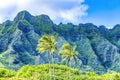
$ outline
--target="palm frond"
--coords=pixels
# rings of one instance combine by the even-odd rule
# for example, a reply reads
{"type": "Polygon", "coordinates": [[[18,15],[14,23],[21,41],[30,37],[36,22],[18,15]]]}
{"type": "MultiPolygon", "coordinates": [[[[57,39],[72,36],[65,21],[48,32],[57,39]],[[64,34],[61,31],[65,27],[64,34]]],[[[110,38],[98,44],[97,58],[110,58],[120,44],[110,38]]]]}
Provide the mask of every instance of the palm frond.
{"type": "Polygon", "coordinates": [[[37,48],[36,50],[41,53],[45,52],[47,50],[43,48],[37,48]]]}
{"type": "Polygon", "coordinates": [[[78,54],[80,53],[77,51],[74,52],[76,56],[78,54]]]}
{"type": "Polygon", "coordinates": [[[50,54],[53,54],[56,50],[56,46],[57,42],[56,41],[56,37],[54,36],[50,36],[47,34],[44,35],[40,38],[38,42],[37,49],[36,50],[40,52],[45,52],[43,51],[49,50],[50,54]]]}
{"type": "Polygon", "coordinates": [[[61,48],[61,50],[64,49],[62,50],[66,49],[70,50],[71,48],[69,43],[64,44],[61,48]]]}
{"type": "Polygon", "coordinates": [[[74,45],[72,49],[73,53],[75,51],[77,47],[75,43],[74,44],[74,45]]]}
{"type": "Polygon", "coordinates": [[[76,47],[78,46],[74,45],[73,47],[69,46],[71,45],[67,43],[65,44],[61,47],[59,52],[59,56],[66,57],[62,60],[66,60],[68,65],[70,61],[73,60],[76,65],[77,61],[77,60],[75,56],[78,54],[78,51],[76,51],[76,47]]]}
{"type": "Polygon", "coordinates": [[[69,65],[71,58],[69,56],[66,61],[67,61],[66,64],[69,65]]]}
{"type": "Polygon", "coordinates": [[[74,64],[77,64],[77,60],[75,56],[73,56],[74,64]]]}
{"type": "Polygon", "coordinates": [[[70,57],[68,56],[66,57],[64,57],[62,61],[63,64],[66,60],[66,64],[68,64],[70,60],[70,57]]]}

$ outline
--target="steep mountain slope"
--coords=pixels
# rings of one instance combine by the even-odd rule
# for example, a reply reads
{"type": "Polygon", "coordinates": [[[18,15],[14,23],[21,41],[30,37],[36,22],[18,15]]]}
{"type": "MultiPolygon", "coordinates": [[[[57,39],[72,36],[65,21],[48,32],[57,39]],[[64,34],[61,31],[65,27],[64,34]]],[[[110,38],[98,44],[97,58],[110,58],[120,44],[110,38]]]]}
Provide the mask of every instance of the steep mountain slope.
{"type": "MultiPolygon", "coordinates": [[[[119,52],[120,46],[120,34],[119,36],[120,30],[120,26],[116,25],[113,29],[108,29],[104,26],[102,26],[98,27],[90,23],[75,25],[71,23],[65,24],[60,23],[59,25],[54,24],[50,18],[46,15],[32,16],[29,12],[25,11],[20,11],[13,21],[8,20],[2,24],[0,24],[0,67],[5,67],[10,69],[14,69],[16,70],[22,66],[28,64],[32,65],[35,64],[41,64],[46,63],[48,62],[47,55],[48,54],[39,54],[36,50],[36,46],[39,38],[44,34],[46,34],[55,35],[59,44],[57,44],[58,48],[60,48],[63,44],[69,42],[72,46],[75,41],[77,44],[77,51],[78,49],[79,53],[77,56],[77,60],[78,62],[76,67],[80,69],[83,69],[89,71],[94,71],[98,73],[106,72],[108,70],[112,70],[119,71],[120,63],[120,50],[119,52]]],[[[55,63],[60,63],[61,59],[58,55],[58,50],[55,55],[55,63]]]]}

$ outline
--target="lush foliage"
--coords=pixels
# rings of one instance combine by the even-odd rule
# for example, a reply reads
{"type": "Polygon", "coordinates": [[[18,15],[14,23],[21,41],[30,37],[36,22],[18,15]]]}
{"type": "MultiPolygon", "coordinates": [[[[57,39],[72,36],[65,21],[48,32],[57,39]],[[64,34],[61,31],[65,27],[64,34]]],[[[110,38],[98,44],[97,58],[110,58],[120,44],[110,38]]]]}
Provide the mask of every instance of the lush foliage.
{"type": "MultiPolygon", "coordinates": [[[[0,25],[0,67],[4,67],[8,69],[12,69],[17,70],[22,66],[27,64],[31,65],[32,64],[39,64],[48,63],[48,57],[45,50],[44,54],[39,54],[37,50],[36,49],[38,43],[39,37],[40,39],[43,34],[55,35],[56,37],[56,41],[60,44],[57,44],[58,50],[63,44],[68,43],[73,44],[73,42],[76,42],[77,47],[76,49],[79,53],[76,58],[78,63],[75,67],[79,69],[89,71],[93,71],[97,73],[103,73],[108,71],[106,70],[111,70],[115,71],[120,72],[120,25],[116,25],[113,29],[108,29],[104,26],[99,27],[91,23],[82,24],[76,25],[69,23],[65,24],[61,23],[57,25],[53,23],[49,16],[45,15],[34,16],[29,13],[30,12],[25,11],[21,11],[15,18],[12,22],[8,20],[1,24],[0,25]]],[[[55,63],[61,63],[61,58],[56,54],[60,51],[57,50],[55,56],[54,54],[55,59],[55,63]]]]}
{"type": "MultiPolygon", "coordinates": [[[[27,65],[22,67],[17,73],[14,71],[4,69],[0,69],[0,80],[7,80],[5,79],[10,80],[49,80],[49,65],[47,64],[43,64],[45,65],[37,65],[31,66],[27,65]]],[[[83,73],[83,72],[76,69],[73,69],[63,65],[59,65],[55,64],[55,76],[53,77],[56,77],[56,80],[69,80],[69,69],[71,73],[72,74],[70,78],[72,79],[70,80],[120,80],[120,73],[113,72],[101,75],[98,75],[93,72],[89,72],[83,73]]]]}
{"type": "Polygon", "coordinates": [[[0,77],[12,77],[16,75],[16,72],[11,70],[3,69],[5,68],[0,68],[0,77]]]}
{"type": "Polygon", "coordinates": [[[56,46],[55,46],[57,42],[54,40],[56,40],[55,36],[49,36],[48,34],[44,34],[46,35],[43,35],[40,39],[38,43],[37,50],[41,53],[45,52],[46,51],[50,52],[49,53],[49,54],[53,54],[56,50],[56,46]]]}
{"type": "MultiPolygon", "coordinates": [[[[56,43],[57,43],[56,40],[55,36],[50,36],[47,34],[44,35],[40,38],[37,46],[37,50],[41,53],[44,53],[46,51],[48,52],[47,56],[48,54],[49,67],[50,67],[49,70],[50,76],[50,80],[52,80],[52,74],[54,74],[55,73],[54,66],[51,67],[53,67],[53,71],[51,71],[50,57],[51,53],[52,55],[52,64],[54,64],[54,61],[53,56],[56,50],[57,50],[56,43]]],[[[55,80],[55,79],[54,78],[54,80],[55,80]]]]}
{"type": "Polygon", "coordinates": [[[60,52],[59,51],[60,56],[64,57],[63,61],[66,61],[67,65],[69,64],[71,60],[74,60],[75,65],[77,63],[76,56],[78,53],[78,51],[75,51],[77,46],[75,44],[73,48],[71,47],[69,43],[67,43],[65,44],[61,47],[60,52]]]}

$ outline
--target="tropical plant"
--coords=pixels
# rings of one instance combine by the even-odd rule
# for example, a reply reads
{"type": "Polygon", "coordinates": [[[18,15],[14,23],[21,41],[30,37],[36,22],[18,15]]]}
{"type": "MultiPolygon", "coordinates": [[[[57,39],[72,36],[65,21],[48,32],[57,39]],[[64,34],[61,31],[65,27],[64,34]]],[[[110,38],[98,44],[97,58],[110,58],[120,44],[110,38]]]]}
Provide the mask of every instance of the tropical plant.
{"type": "MultiPolygon", "coordinates": [[[[63,58],[62,62],[66,61],[66,64],[71,67],[71,62],[73,59],[75,65],[77,62],[76,56],[78,53],[78,51],[76,51],[76,47],[78,46],[74,45],[72,48],[69,43],[67,43],[65,44],[60,48],[60,53],[59,51],[60,56],[64,57],[63,58]]],[[[71,75],[69,73],[69,79],[71,75]]]]}
{"type": "MultiPolygon", "coordinates": [[[[50,80],[49,77],[49,64],[43,64],[41,65],[26,65],[22,67],[17,71],[16,72],[12,70],[9,70],[4,68],[0,68],[0,80],[50,80]]],[[[114,80],[120,80],[120,73],[116,72],[113,72],[99,75],[93,72],[87,72],[83,73],[83,72],[78,70],[79,69],[73,69],[69,67],[62,65],[54,64],[56,65],[54,65],[57,72],[56,73],[56,80],[70,80],[70,79],[67,78],[68,75],[65,74],[69,73],[70,70],[72,75],[72,76],[71,80],[114,80]],[[80,73],[82,72],[82,74],[80,73]]]]}
{"type": "MultiPolygon", "coordinates": [[[[54,54],[57,48],[56,47],[57,42],[56,41],[56,37],[54,36],[50,36],[47,34],[46,34],[42,36],[39,40],[37,47],[37,51],[39,51],[41,53],[47,52],[48,54],[48,58],[50,70],[49,69],[50,76],[50,80],[52,79],[52,76],[50,75],[52,75],[50,61],[50,57],[52,54],[52,63],[54,64],[53,54],[54,54]]],[[[53,68],[54,68],[54,67],[53,66],[53,68]]],[[[53,71],[54,73],[54,70],[53,71]]]]}

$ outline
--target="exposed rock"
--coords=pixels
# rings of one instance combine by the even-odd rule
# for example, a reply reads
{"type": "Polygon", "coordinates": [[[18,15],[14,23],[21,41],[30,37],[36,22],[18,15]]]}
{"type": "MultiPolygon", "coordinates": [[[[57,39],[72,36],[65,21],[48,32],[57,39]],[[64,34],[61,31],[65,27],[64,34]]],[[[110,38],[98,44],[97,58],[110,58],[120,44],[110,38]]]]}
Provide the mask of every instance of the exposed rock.
{"type": "Polygon", "coordinates": [[[70,43],[72,46],[75,41],[77,45],[77,49],[79,53],[77,56],[77,63],[76,67],[80,69],[83,69],[87,71],[94,71],[98,73],[102,73],[107,71],[108,70],[113,70],[118,71],[120,72],[119,68],[120,66],[120,26],[116,25],[113,29],[108,29],[104,26],[97,27],[97,26],[91,23],[90,23],[75,25],[71,23],[65,24],[60,23],[59,25],[54,24],[50,18],[46,15],[32,16],[29,12],[25,11],[21,11],[15,18],[14,21],[7,21],[2,24],[0,24],[0,64],[5,67],[10,69],[14,69],[16,70],[22,66],[27,64],[31,65],[35,64],[39,64],[48,63],[47,54],[43,53],[44,54],[40,54],[36,51],[36,47],[39,39],[43,34],[48,34],[57,36],[56,37],[58,50],[54,55],[55,63],[61,64],[60,63],[62,58],[60,58],[58,52],[60,47],[65,43],[70,43]]]}

